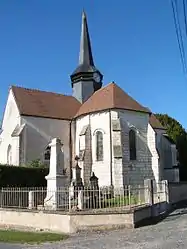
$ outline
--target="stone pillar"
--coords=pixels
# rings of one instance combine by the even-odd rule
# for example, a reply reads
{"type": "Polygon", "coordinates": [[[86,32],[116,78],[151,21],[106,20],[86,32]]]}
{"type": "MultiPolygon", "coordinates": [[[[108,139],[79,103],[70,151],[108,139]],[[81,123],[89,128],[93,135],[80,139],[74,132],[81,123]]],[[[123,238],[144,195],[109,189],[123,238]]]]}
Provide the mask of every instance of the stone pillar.
{"type": "Polygon", "coordinates": [[[170,208],[169,194],[169,190],[168,181],[166,180],[164,180],[160,183],[162,183],[162,196],[163,194],[161,201],[161,208],[162,210],[160,211],[164,212],[167,212],[170,208]]]}
{"type": "Polygon", "coordinates": [[[151,207],[154,203],[154,194],[153,190],[154,192],[153,185],[153,180],[149,179],[145,179],[147,180],[144,180],[144,189],[145,193],[144,191],[145,199],[145,203],[151,205],[151,207]]]}
{"type": "Polygon", "coordinates": [[[64,188],[67,187],[67,177],[64,173],[64,158],[63,145],[60,140],[61,139],[55,138],[51,141],[51,142],[49,146],[51,147],[51,151],[50,164],[49,173],[46,177],[47,183],[47,194],[44,203],[45,208],[50,209],[57,209],[61,206],[63,206],[63,197],[66,193],[64,188]]]}
{"type": "Polygon", "coordinates": [[[34,209],[34,191],[29,191],[28,202],[29,202],[28,205],[29,210],[30,209],[34,209]]]}
{"type": "Polygon", "coordinates": [[[84,208],[84,201],[83,190],[79,190],[78,193],[78,209],[81,210],[84,208]]]}

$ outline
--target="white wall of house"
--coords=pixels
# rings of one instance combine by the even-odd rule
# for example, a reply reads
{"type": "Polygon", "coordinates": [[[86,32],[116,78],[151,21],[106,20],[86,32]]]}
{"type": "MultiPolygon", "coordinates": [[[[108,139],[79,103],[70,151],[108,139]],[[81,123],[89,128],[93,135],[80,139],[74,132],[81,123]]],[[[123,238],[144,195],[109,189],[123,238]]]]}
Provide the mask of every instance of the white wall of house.
{"type": "Polygon", "coordinates": [[[21,146],[25,148],[25,157],[24,159],[25,163],[38,159],[43,159],[44,155],[45,148],[47,147],[49,143],[52,138],[60,138],[63,144],[64,153],[65,159],[65,168],[69,167],[70,159],[69,143],[70,125],[70,121],[46,118],[27,116],[22,116],[21,119],[21,124],[26,124],[26,128],[24,132],[24,137],[22,140],[23,146],[21,146]]]}
{"type": "Polygon", "coordinates": [[[10,163],[13,165],[19,165],[19,136],[17,137],[12,137],[11,135],[17,125],[20,125],[20,117],[19,113],[13,94],[11,89],[10,89],[7,102],[5,109],[2,125],[2,132],[0,136],[0,163],[3,164],[10,163]],[[11,156],[9,157],[13,158],[8,162],[8,157],[7,153],[8,149],[11,145],[11,156]]]}

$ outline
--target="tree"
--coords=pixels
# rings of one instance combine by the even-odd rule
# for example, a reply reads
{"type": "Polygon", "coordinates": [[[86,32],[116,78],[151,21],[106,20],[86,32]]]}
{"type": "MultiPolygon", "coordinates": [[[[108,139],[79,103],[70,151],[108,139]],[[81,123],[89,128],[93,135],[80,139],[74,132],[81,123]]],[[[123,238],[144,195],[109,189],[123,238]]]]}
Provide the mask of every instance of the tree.
{"type": "Polygon", "coordinates": [[[187,133],[180,123],[178,121],[171,117],[166,114],[155,114],[155,115],[162,125],[167,129],[167,133],[170,138],[175,142],[178,152],[178,157],[180,172],[180,179],[183,180],[187,180],[187,133]]]}

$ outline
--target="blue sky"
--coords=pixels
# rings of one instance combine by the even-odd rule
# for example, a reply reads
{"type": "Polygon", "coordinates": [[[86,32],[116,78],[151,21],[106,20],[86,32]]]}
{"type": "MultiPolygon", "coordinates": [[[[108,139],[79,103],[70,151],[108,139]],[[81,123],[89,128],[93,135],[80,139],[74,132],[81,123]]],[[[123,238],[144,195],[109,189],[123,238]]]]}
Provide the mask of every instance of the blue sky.
{"type": "Polygon", "coordinates": [[[142,104],[150,108],[153,112],[166,113],[175,118],[187,129],[187,121],[185,111],[187,104],[187,80],[184,76],[180,62],[180,57],[174,27],[170,0],[146,0],[142,1],[136,0],[96,1],[81,0],[77,1],[73,0],[66,1],[58,0],[0,0],[0,106],[0,118],[2,117],[7,97],[9,86],[13,84],[21,86],[68,94],[71,94],[70,75],[77,65],[78,59],[82,9],[84,8],[87,14],[95,64],[104,75],[104,84],[114,81],[129,94],[142,104]]]}

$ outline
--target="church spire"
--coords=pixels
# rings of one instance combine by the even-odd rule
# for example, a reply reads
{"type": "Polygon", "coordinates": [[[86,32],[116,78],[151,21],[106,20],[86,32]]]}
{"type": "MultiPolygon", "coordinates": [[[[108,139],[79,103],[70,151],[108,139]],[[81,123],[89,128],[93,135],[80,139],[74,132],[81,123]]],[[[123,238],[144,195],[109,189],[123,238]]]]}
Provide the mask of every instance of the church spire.
{"type": "Polygon", "coordinates": [[[79,62],[78,66],[75,70],[71,76],[71,79],[73,91],[73,95],[82,103],[86,101],[95,91],[101,88],[102,84],[102,80],[103,76],[100,72],[95,66],[94,64],[91,46],[91,44],[88,27],[87,20],[87,18],[85,13],[83,10],[82,15],[82,19],[81,36],[80,45],[79,58],[79,62]]]}
{"type": "Polygon", "coordinates": [[[82,20],[81,37],[80,44],[79,61],[79,65],[83,65],[81,64],[87,65],[94,66],[93,58],[92,54],[90,38],[89,33],[87,21],[86,14],[83,9],[82,16],[82,20]]]}

